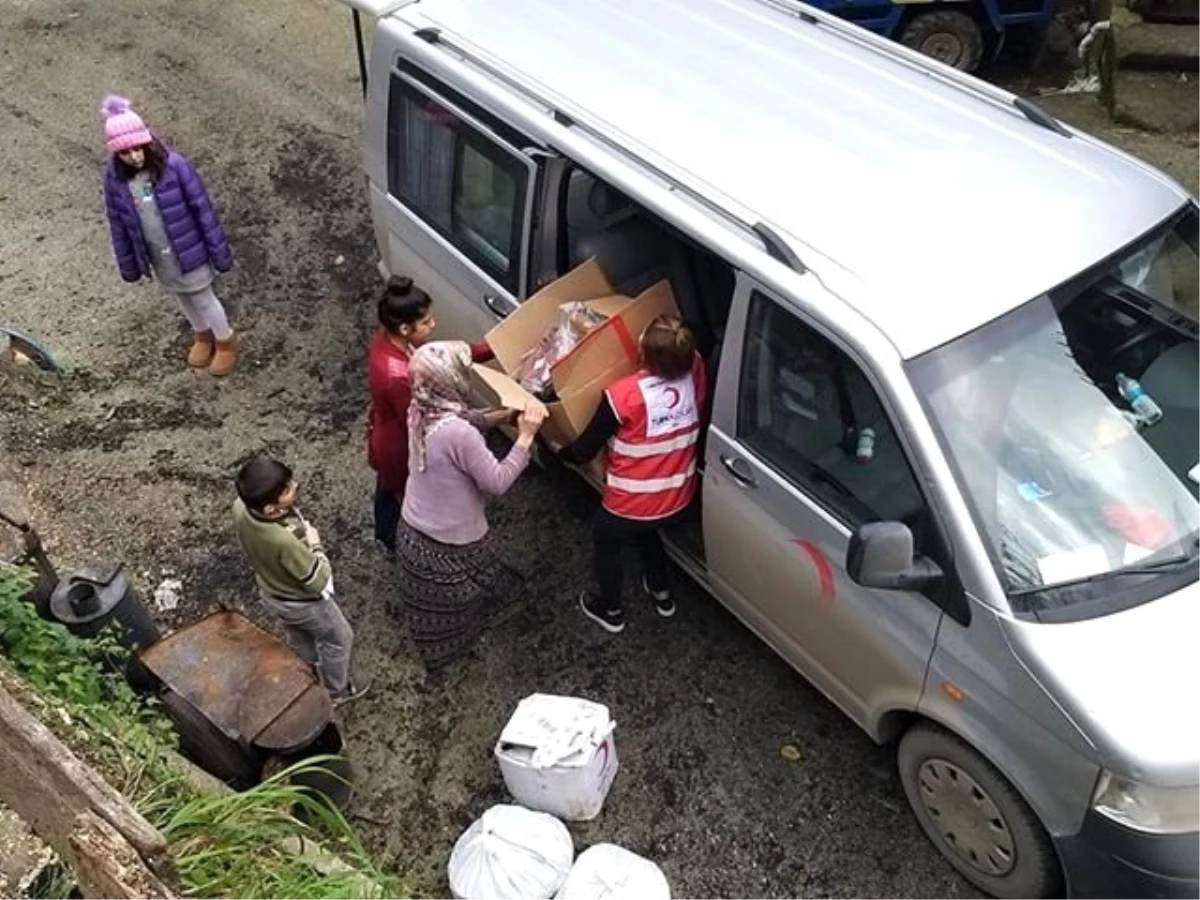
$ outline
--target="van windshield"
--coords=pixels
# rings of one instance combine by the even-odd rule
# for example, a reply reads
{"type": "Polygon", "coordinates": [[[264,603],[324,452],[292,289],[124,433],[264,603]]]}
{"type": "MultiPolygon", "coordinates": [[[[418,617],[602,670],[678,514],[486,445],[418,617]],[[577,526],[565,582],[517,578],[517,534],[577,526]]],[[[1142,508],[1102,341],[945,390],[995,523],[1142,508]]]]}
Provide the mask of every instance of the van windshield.
{"type": "Polygon", "coordinates": [[[1183,572],[1195,577],[1200,508],[1197,502],[1200,435],[1197,328],[1197,213],[1191,206],[1103,266],[908,364],[910,374],[968,499],[1015,612],[1031,613],[1124,594],[1139,603],[1172,589],[1183,572]]]}

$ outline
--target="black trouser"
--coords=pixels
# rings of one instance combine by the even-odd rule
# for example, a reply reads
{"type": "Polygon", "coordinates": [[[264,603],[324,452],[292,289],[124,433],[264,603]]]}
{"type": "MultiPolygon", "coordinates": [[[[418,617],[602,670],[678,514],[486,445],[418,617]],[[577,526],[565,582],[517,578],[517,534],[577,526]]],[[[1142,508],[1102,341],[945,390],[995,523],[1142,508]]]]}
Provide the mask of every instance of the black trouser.
{"type": "Polygon", "coordinates": [[[595,512],[594,527],[594,569],[600,597],[605,601],[604,610],[616,610],[622,608],[622,597],[624,581],[623,548],[630,545],[635,546],[639,552],[647,584],[652,591],[659,592],[669,590],[668,560],[660,532],[662,528],[675,520],[678,514],[669,518],[649,521],[622,518],[601,507],[595,512]]]}
{"type": "Polygon", "coordinates": [[[396,548],[396,536],[401,514],[401,503],[399,498],[392,492],[383,487],[380,477],[377,475],[374,498],[374,530],[375,538],[384,544],[388,550],[394,553],[396,548]]]}

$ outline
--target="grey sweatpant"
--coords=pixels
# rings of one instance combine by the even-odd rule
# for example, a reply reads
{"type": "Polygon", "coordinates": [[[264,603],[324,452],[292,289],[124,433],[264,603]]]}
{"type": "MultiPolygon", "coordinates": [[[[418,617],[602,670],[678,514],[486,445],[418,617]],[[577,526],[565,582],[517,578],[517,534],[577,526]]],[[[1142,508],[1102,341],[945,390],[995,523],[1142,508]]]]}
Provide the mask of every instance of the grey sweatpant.
{"type": "Polygon", "coordinates": [[[212,331],[216,340],[228,340],[232,335],[232,330],[228,322],[224,308],[210,285],[198,291],[176,293],[181,310],[195,332],[212,331]]]}
{"type": "Polygon", "coordinates": [[[277,617],[283,627],[287,641],[294,651],[307,662],[316,664],[329,693],[337,694],[346,690],[350,682],[350,664],[353,639],[353,631],[333,596],[313,601],[283,601],[261,592],[262,602],[272,614],[277,617]]]}

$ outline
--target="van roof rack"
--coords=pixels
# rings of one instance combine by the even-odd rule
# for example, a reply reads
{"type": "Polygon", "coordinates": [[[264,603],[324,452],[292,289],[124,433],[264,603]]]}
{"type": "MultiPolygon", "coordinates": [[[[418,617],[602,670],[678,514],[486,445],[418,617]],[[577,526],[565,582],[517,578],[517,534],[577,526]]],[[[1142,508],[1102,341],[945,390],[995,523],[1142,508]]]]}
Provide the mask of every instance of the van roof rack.
{"type": "Polygon", "coordinates": [[[1013,98],[1012,103],[1027,119],[1060,135],[1067,138],[1072,138],[1073,134],[1057,119],[1035,104],[1024,98],[1018,96],[1013,98]]]}
{"type": "Polygon", "coordinates": [[[802,275],[809,271],[792,248],[773,227],[755,217],[730,198],[726,198],[727,207],[716,203],[707,195],[712,189],[707,187],[703,190],[684,175],[672,172],[643,153],[637,153],[638,143],[631,138],[620,142],[615,141],[574,111],[565,111],[549,98],[541,96],[516,73],[501,61],[492,59],[484,52],[467,42],[445,34],[441,29],[430,26],[413,31],[415,36],[427,43],[446,48],[501,81],[507,86],[548,109],[548,114],[561,126],[584,132],[594,139],[636,156],[640,164],[700,205],[740,228],[752,233],[761,240],[769,256],[802,275]],[[737,207],[741,214],[730,208],[737,207]]]}
{"type": "Polygon", "coordinates": [[[809,8],[797,0],[755,0],[760,4],[792,16],[808,24],[822,27],[842,38],[926,73],[961,91],[1013,108],[1030,121],[1066,138],[1073,137],[1072,133],[1059,121],[1026,99],[1012,95],[988,83],[975,79],[955,70],[948,72],[929,64],[928,58],[895,42],[880,37],[831,14],[809,8]]]}
{"type": "Polygon", "coordinates": [[[791,247],[773,227],[761,221],[753,224],[752,229],[763,242],[768,255],[787,266],[797,273],[802,275],[807,272],[807,268],[799,257],[791,247]]]}

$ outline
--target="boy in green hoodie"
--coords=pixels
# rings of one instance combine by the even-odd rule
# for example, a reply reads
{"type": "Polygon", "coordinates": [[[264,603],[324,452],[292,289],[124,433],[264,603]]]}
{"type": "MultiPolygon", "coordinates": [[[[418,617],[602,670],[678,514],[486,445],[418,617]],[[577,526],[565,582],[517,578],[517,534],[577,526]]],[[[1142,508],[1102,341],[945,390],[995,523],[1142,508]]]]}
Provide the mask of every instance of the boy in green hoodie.
{"type": "Polygon", "coordinates": [[[289,644],[303,659],[316,665],[336,705],[356,699],[366,692],[366,686],[355,686],[349,678],[353,632],[335,599],[331,569],[317,530],[301,516],[295,505],[299,488],[289,467],[265,454],[253,458],[239,470],[236,479],[237,498],[232,506],[236,533],[254,572],[263,603],[280,621],[289,644]]]}

